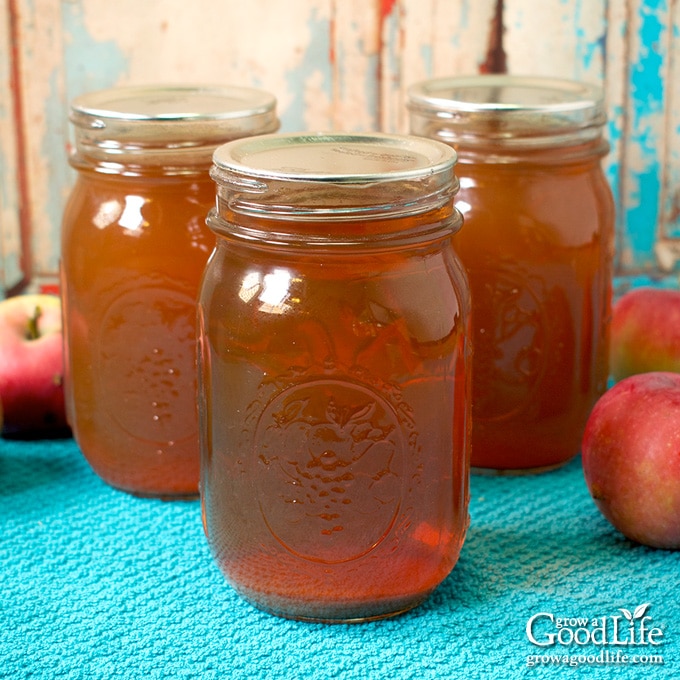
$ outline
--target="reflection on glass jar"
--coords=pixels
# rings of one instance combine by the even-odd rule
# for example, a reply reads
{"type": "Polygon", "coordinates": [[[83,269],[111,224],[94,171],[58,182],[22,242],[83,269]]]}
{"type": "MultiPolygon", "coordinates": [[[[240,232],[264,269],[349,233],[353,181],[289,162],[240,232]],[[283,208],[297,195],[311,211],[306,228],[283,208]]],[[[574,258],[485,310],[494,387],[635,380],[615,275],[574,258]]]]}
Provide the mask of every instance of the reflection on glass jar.
{"type": "Polygon", "coordinates": [[[396,135],[272,135],[219,147],[214,158],[219,201],[208,222],[218,236],[216,250],[208,263],[199,298],[199,404],[203,463],[201,481],[205,530],[215,559],[234,588],[251,603],[273,613],[299,619],[344,621],[372,619],[395,614],[419,604],[446,576],[456,563],[468,523],[469,425],[469,296],[465,274],[451,246],[451,235],[462,223],[451,202],[457,185],[453,172],[455,153],[443,144],[396,135]]]}
{"type": "Polygon", "coordinates": [[[473,409],[472,464],[475,471],[521,472],[549,469],[563,464],[579,452],[583,428],[595,400],[606,389],[614,226],[614,202],[600,164],[609,147],[601,136],[605,120],[602,94],[598,87],[562,80],[491,75],[429,80],[413,86],[408,94],[412,133],[446,142],[458,151],[460,186],[457,204],[464,217],[465,228],[454,236],[454,245],[469,274],[473,306],[473,409]]]}

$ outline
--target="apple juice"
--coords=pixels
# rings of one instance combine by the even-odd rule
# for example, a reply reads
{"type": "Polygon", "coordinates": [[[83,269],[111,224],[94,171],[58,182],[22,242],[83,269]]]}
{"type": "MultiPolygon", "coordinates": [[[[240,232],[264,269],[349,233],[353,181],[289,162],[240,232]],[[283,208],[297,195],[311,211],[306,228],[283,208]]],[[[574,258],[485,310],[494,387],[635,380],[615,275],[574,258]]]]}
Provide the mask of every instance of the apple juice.
{"type": "Polygon", "coordinates": [[[199,459],[196,395],[196,301],[200,280],[215,240],[204,221],[214,201],[214,185],[209,176],[212,151],[223,141],[276,128],[273,96],[261,92],[239,88],[178,87],[121,88],[84,95],[73,102],[72,117],[76,132],[75,152],[70,159],[78,174],[63,215],[61,269],[65,347],[65,382],[68,417],[77,443],[95,472],[112,486],[138,495],[171,497],[198,495],[199,459]]]}
{"type": "Polygon", "coordinates": [[[609,146],[601,137],[604,115],[600,89],[569,81],[503,76],[438,79],[415,85],[410,91],[411,131],[451,144],[458,151],[460,187],[456,202],[464,217],[466,227],[452,238],[468,274],[473,302],[473,390],[472,466],[474,471],[525,472],[555,468],[577,455],[588,414],[607,384],[614,226],[614,202],[600,163],[609,146]]]}
{"type": "Polygon", "coordinates": [[[249,144],[229,143],[216,151],[214,175],[218,186],[218,205],[208,218],[218,244],[207,266],[199,298],[199,404],[202,459],[201,478],[204,527],[215,560],[236,591],[253,604],[273,614],[299,619],[337,621],[367,620],[395,614],[417,605],[437,587],[456,564],[468,523],[469,425],[469,295],[465,276],[449,239],[462,222],[452,205],[454,151],[436,142],[411,142],[394,135],[337,135],[321,136],[267,135],[249,144]]]}

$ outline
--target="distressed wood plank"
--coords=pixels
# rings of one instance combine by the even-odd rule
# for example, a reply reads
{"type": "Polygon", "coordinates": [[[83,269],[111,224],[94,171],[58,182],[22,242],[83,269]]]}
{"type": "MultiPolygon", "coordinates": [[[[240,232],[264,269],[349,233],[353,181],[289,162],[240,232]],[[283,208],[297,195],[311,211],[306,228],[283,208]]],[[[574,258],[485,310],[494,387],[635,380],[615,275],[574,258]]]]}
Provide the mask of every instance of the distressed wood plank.
{"type": "Polygon", "coordinates": [[[333,94],[329,114],[333,130],[348,131],[376,130],[378,126],[379,108],[379,99],[376,81],[378,77],[380,52],[379,15],[376,4],[362,0],[334,0],[332,18],[332,49],[329,56],[333,73],[331,78],[333,94]]]}
{"type": "MultiPolygon", "coordinates": [[[[35,277],[41,281],[56,277],[61,212],[74,176],[66,161],[68,101],[81,92],[122,84],[153,82],[208,81],[259,86],[277,95],[283,131],[314,129],[407,131],[406,89],[412,83],[425,78],[478,72],[486,60],[496,0],[290,0],[286,2],[221,0],[143,0],[0,0],[0,158],[3,182],[0,191],[0,284],[13,285],[21,276],[20,206],[30,215],[31,238],[23,244],[35,277]],[[8,67],[8,3],[18,8],[21,101],[24,109],[18,128],[15,124],[8,67]],[[25,144],[25,175],[30,181],[20,202],[16,141],[25,144]]],[[[609,112],[608,135],[613,148],[605,164],[618,204],[618,274],[671,274],[680,270],[680,90],[680,2],[676,0],[566,0],[538,3],[533,0],[505,0],[503,40],[509,71],[561,76],[604,83],[609,112]]]]}
{"type": "Polygon", "coordinates": [[[668,68],[664,79],[668,86],[668,101],[666,109],[667,117],[666,129],[667,145],[668,152],[664,166],[661,207],[662,217],[662,238],[676,241],[680,240],[680,2],[675,1],[671,6],[669,33],[671,37],[671,44],[669,49],[668,68]]]}
{"type": "Polygon", "coordinates": [[[388,132],[408,133],[408,114],[405,106],[407,89],[413,83],[430,78],[478,73],[485,60],[496,0],[400,0],[399,2],[385,3],[381,19],[382,54],[379,86],[381,99],[381,127],[388,132]]]}
{"type": "Polygon", "coordinates": [[[570,78],[601,84],[604,72],[607,0],[562,0],[558,2],[536,2],[532,0],[505,0],[504,20],[506,28],[504,41],[508,57],[508,71],[515,73],[526,73],[570,78]]]}
{"type": "Polygon", "coordinates": [[[9,290],[18,285],[22,281],[20,226],[17,160],[17,132],[15,122],[15,102],[12,83],[11,33],[9,7],[7,0],[1,0],[0,5],[0,170],[0,297],[9,290]]]}
{"type": "Polygon", "coordinates": [[[111,86],[155,82],[210,82],[249,85],[269,90],[278,96],[283,130],[330,128],[333,123],[330,15],[330,0],[292,0],[287,3],[271,3],[266,0],[215,3],[211,0],[148,0],[141,6],[138,0],[120,0],[114,4],[106,0],[42,0],[38,3],[16,0],[20,10],[21,54],[23,61],[20,87],[25,104],[23,124],[26,130],[26,163],[31,180],[29,200],[31,209],[31,259],[34,277],[41,282],[57,282],[61,214],[74,177],[67,163],[68,107],[70,100],[80,93],[111,86]]]}
{"type": "Polygon", "coordinates": [[[604,163],[607,177],[613,191],[616,207],[616,246],[614,267],[616,272],[622,272],[625,268],[622,263],[624,248],[624,225],[623,218],[624,212],[620,187],[624,167],[625,137],[625,115],[628,73],[627,46],[628,29],[627,0],[609,0],[607,12],[607,28],[604,80],[604,85],[608,119],[606,135],[610,145],[610,152],[604,163]]]}
{"type": "Polygon", "coordinates": [[[65,191],[69,181],[66,154],[67,125],[63,103],[62,36],[61,4],[56,0],[42,0],[39,4],[17,0],[21,72],[19,83],[22,106],[22,116],[16,132],[22,144],[20,151],[28,180],[25,190],[20,191],[21,200],[27,202],[26,215],[29,223],[24,225],[30,232],[30,240],[24,247],[31,261],[29,267],[32,279],[48,279],[56,284],[58,268],[61,216],[65,191]]]}
{"type": "MultiPolygon", "coordinates": [[[[663,171],[669,152],[666,125],[666,110],[669,105],[668,90],[664,78],[669,58],[671,35],[669,6],[665,0],[648,0],[643,3],[635,3],[628,15],[628,62],[630,66],[627,83],[628,90],[625,112],[625,146],[620,188],[623,214],[622,252],[621,263],[625,271],[631,273],[658,268],[655,254],[656,242],[660,234],[661,200],[663,171]]],[[[672,263],[666,262],[664,269],[672,268],[672,263]]],[[[669,259],[662,255],[661,260],[669,259]]]]}
{"type": "Polygon", "coordinates": [[[256,0],[245,2],[215,2],[211,0],[145,0],[142,12],[138,0],[78,0],[71,3],[67,23],[69,43],[65,66],[70,75],[69,94],[116,85],[152,82],[212,82],[260,87],[277,95],[283,128],[289,130],[329,126],[332,119],[331,16],[331,0],[291,0],[285,3],[256,0]],[[79,72],[77,63],[84,59],[87,64],[85,73],[79,72]],[[132,30],[129,19],[132,15],[136,17],[132,30]]]}

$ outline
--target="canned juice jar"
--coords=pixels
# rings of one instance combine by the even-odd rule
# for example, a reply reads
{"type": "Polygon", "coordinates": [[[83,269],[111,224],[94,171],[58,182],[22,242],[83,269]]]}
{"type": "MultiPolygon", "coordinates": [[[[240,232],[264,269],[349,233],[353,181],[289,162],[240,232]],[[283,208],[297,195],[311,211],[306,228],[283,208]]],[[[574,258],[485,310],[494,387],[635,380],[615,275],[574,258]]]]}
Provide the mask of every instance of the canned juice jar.
{"type": "Polygon", "coordinates": [[[201,276],[215,240],[204,221],[216,198],[210,174],[212,152],[225,141],[278,129],[273,95],[247,88],[179,85],[117,88],[83,95],[72,102],[71,119],[75,133],[75,149],[70,160],[78,175],[64,212],[62,230],[61,273],[65,337],[65,382],[68,417],[77,443],[95,472],[111,486],[139,495],[166,497],[197,496],[199,471],[195,354],[196,299],[201,276]]]}
{"type": "Polygon", "coordinates": [[[474,471],[513,473],[545,470],[560,466],[578,454],[585,423],[594,402],[606,389],[614,239],[614,203],[601,163],[609,148],[602,135],[605,118],[603,98],[600,88],[577,82],[547,78],[490,75],[428,80],[409,88],[411,132],[447,143],[458,151],[460,187],[456,205],[463,214],[466,227],[452,237],[469,276],[473,311],[473,398],[472,465],[474,471]]]}
{"type": "Polygon", "coordinates": [[[419,604],[447,575],[456,563],[468,523],[469,433],[469,295],[466,277],[452,246],[451,235],[461,227],[461,217],[451,203],[458,184],[454,174],[455,152],[439,142],[397,135],[295,134],[272,135],[226,144],[215,151],[213,172],[219,199],[207,222],[217,235],[217,246],[206,268],[199,299],[199,401],[202,459],[201,486],[204,526],[213,556],[230,583],[246,600],[271,613],[297,619],[328,621],[366,620],[395,614],[419,604]]]}

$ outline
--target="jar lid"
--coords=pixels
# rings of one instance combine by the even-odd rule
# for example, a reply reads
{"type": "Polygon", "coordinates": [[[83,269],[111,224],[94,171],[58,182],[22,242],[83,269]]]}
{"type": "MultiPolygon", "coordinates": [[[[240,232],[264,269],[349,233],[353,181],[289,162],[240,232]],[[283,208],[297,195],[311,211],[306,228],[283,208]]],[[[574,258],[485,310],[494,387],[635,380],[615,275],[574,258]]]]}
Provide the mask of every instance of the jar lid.
{"type": "Polygon", "coordinates": [[[273,111],[276,103],[274,96],[266,92],[252,88],[203,85],[156,85],[152,86],[134,86],[114,88],[92,92],[76,97],[71,106],[75,123],[80,122],[80,116],[85,116],[98,127],[105,125],[107,120],[146,121],[179,121],[216,120],[246,118],[273,111]],[[95,123],[94,118],[102,120],[95,123]]]}
{"type": "Polygon", "coordinates": [[[329,221],[382,219],[423,213],[444,208],[448,219],[452,213],[452,199],[459,186],[453,171],[457,155],[452,148],[440,142],[420,137],[382,133],[319,133],[270,134],[229,142],[215,149],[211,174],[217,185],[218,209],[227,222],[231,213],[254,216],[261,220],[306,220],[329,221]]]}
{"type": "Polygon", "coordinates": [[[147,165],[183,163],[193,154],[192,162],[209,164],[214,149],[228,140],[275,131],[278,127],[275,96],[257,89],[229,86],[180,84],[119,87],[87,93],[72,100],[70,120],[74,127],[77,153],[100,160],[147,165]]]}
{"type": "Polygon", "coordinates": [[[272,180],[347,183],[367,183],[381,181],[411,180],[429,177],[439,173],[451,173],[456,160],[455,150],[436,141],[412,136],[377,133],[356,134],[352,133],[292,133],[288,134],[267,135],[230,142],[218,147],[213,156],[215,178],[219,180],[223,171],[266,180],[272,180]]]}
{"type": "Polygon", "coordinates": [[[570,80],[538,76],[487,75],[482,75],[433,79],[414,84],[409,88],[407,106],[411,113],[412,128],[419,134],[424,133],[423,121],[437,121],[436,135],[448,138],[452,141],[474,141],[480,139],[512,142],[517,139],[520,143],[534,139],[536,144],[558,144],[599,135],[606,120],[603,91],[599,86],[570,80]]]}

